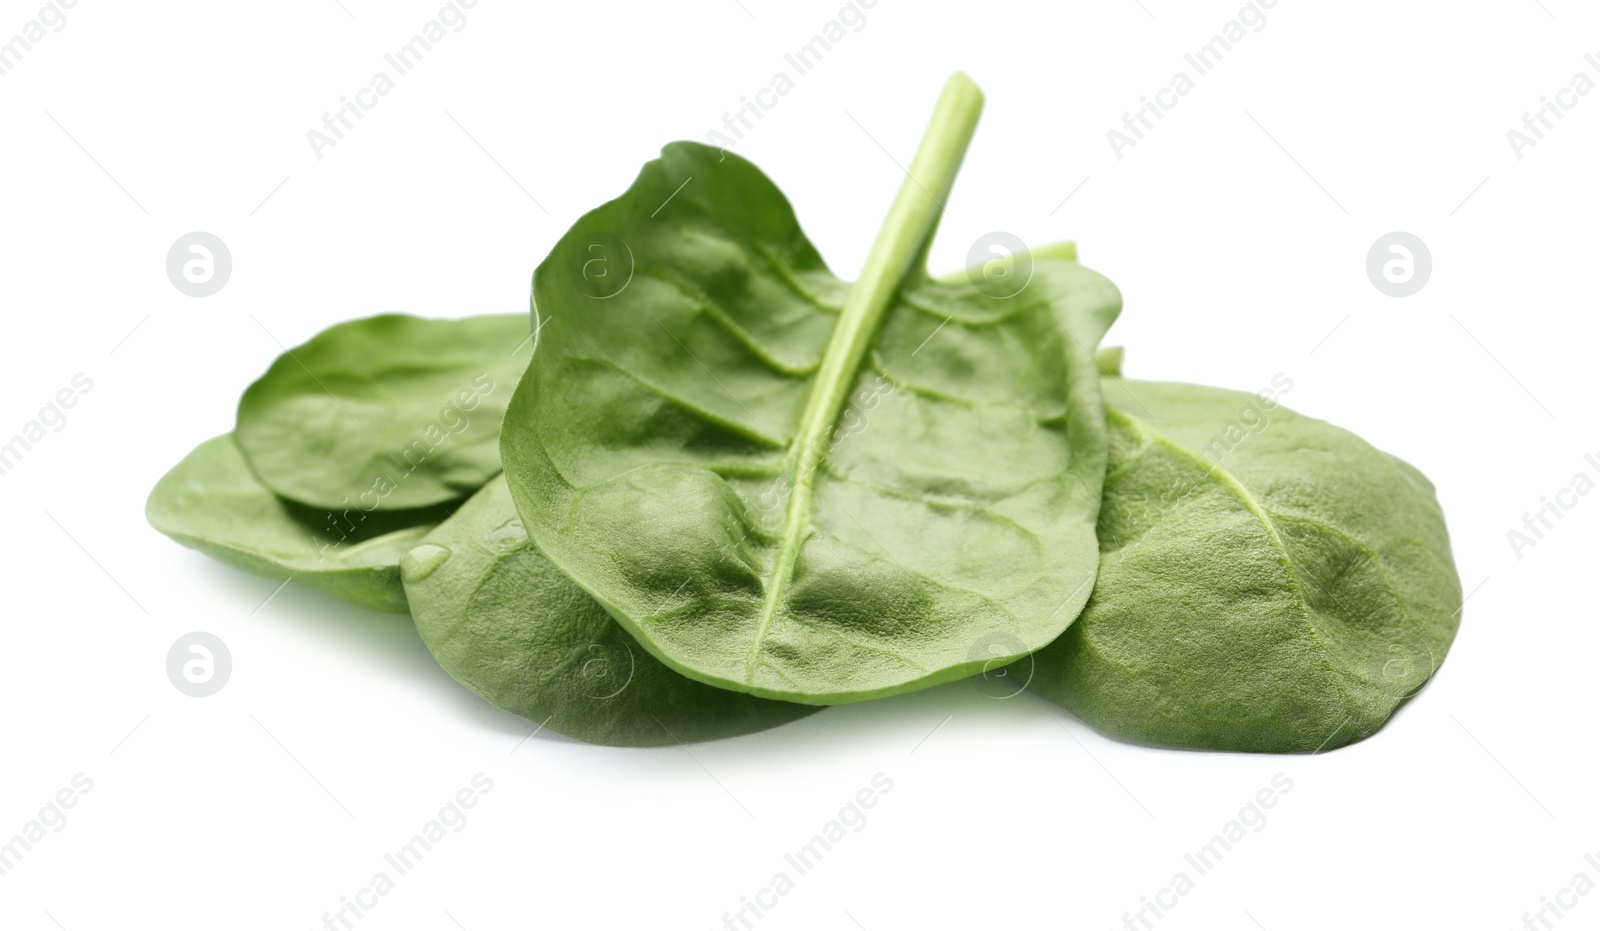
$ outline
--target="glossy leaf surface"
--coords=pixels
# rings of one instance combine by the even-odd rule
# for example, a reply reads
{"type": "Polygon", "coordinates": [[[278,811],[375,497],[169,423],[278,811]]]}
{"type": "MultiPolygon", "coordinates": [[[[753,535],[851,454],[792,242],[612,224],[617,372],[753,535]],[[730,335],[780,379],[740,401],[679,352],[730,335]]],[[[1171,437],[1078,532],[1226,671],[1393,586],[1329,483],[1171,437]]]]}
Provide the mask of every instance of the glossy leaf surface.
{"type": "Polygon", "coordinates": [[[1024,287],[1002,296],[982,275],[935,283],[918,266],[891,292],[880,326],[860,329],[841,311],[851,287],[829,272],[776,186],[748,161],[706,146],[677,142],[646,166],[628,193],[583,217],[560,241],[535,275],[535,306],[543,322],[538,360],[518,388],[506,421],[501,451],[516,501],[538,546],[668,665],[702,681],[769,697],[825,704],[882,696],[969,675],[996,660],[987,646],[1004,642],[1006,659],[1039,648],[1060,634],[1088,597],[1096,567],[1094,528],[1104,470],[1105,430],[1093,349],[1121,306],[1110,282],[1070,260],[1039,256],[1024,287]]]}

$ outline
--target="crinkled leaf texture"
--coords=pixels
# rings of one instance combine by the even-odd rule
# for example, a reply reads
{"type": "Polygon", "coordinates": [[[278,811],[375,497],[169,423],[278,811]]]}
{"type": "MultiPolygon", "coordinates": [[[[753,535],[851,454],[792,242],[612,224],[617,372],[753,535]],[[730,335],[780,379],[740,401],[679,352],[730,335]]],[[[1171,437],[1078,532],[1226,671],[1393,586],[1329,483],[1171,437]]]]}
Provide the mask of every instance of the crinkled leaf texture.
{"type": "Polygon", "coordinates": [[[655,746],[733,736],[774,727],[819,710],[812,706],[773,701],[709,686],[677,674],[650,655],[587,594],[544,557],[528,539],[503,478],[496,478],[406,556],[403,565],[405,585],[419,633],[447,672],[491,703],[540,723],[555,732],[593,743],[623,746],[655,746]]]}
{"type": "Polygon", "coordinates": [[[1094,532],[1107,449],[1093,349],[1120,309],[1120,295],[1110,281],[1070,260],[1038,257],[1028,286],[1012,297],[992,298],[967,281],[940,284],[918,270],[889,306],[861,366],[824,385],[824,355],[849,286],[829,272],[781,193],[756,167],[734,155],[693,143],[674,143],[646,165],[628,193],[586,215],[563,237],[534,275],[535,312],[543,324],[539,357],[517,389],[503,429],[502,456],[516,503],[539,547],[669,666],[703,682],[773,698],[827,705],[888,695],[967,676],[1050,643],[1076,617],[1092,586],[1097,559],[1094,532]],[[802,414],[813,391],[848,389],[841,415],[823,431],[801,435],[802,414]],[[790,508],[790,495],[803,482],[811,483],[809,506],[790,508]],[[592,277],[601,258],[612,276],[632,270],[598,288],[592,277]],[[821,451],[815,470],[798,475],[807,447],[821,451]],[[787,572],[779,556],[787,542],[798,550],[787,572]]]}
{"type": "Polygon", "coordinates": [[[1417,470],[1346,431],[1254,395],[1190,385],[1107,379],[1112,449],[1099,528],[1102,568],[1086,611],[1061,639],[1034,657],[1030,687],[1105,732],[1157,743],[1220,750],[1282,752],[1327,750],[1368,737],[1429,680],[1455,637],[1462,600],[1443,515],[1430,482],[1417,470]]]}
{"type": "Polygon", "coordinates": [[[146,518],[154,528],[178,542],[242,570],[270,578],[288,579],[316,587],[353,603],[377,610],[404,613],[407,607],[399,571],[400,558],[446,515],[442,509],[399,512],[327,512],[296,505],[270,493],[253,475],[232,435],[222,435],[202,443],[158,482],[147,499],[146,518]]]}
{"type": "Polygon", "coordinates": [[[390,314],[337,324],[284,354],[242,395],[235,434],[253,470],[265,485],[282,496],[317,507],[398,510],[430,506],[466,498],[499,472],[498,444],[501,421],[515,383],[529,361],[532,342],[525,315],[488,315],[454,319],[432,319],[390,314]]]}

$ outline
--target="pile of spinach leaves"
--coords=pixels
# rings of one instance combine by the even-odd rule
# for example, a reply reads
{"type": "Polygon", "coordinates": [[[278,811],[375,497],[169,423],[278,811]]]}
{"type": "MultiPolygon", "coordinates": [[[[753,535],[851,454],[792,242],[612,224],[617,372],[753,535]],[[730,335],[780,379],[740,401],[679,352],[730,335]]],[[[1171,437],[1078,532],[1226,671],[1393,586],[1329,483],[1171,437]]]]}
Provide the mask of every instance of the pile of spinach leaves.
{"type": "Polygon", "coordinates": [[[1107,733],[1178,746],[1273,752],[1326,750],[1368,736],[1431,678],[1456,632],[1461,592],[1434,489],[1416,470],[1342,430],[1272,404],[1265,425],[1221,460],[1204,452],[1249,397],[1215,388],[1123,380],[1120,351],[1095,351],[1122,307],[1118,289],[1058,245],[936,280],[924,259],[983,105],[976,86],[953,76],[855,283],[832,274],[774,183],[739,156],[695,143],[669,144],[624,194],[579,218],[534,273],[532,314],[436,320],[390,315],[339,324],[285,354],[244,393],[233,433],[205,441],[154,487],[147,518],[164,534],[246,571],[305,582],[365,607],[408,613],[443,668],[492,703],[584,741],[636,747],[724,737],[781,725],[825,706],[887,696],[1002,669],[1107,733]]]}

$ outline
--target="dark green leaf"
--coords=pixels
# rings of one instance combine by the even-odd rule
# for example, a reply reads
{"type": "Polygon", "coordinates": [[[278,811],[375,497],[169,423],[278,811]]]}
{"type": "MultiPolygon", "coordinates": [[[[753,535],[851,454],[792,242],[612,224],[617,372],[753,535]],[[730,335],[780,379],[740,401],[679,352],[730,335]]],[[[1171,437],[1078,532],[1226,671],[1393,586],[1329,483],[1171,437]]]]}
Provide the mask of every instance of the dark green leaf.
{"type": "Polygon", "coordinates": [[[499,472],[498,444],[500,424],[513,387],[529,360],[532,341],[525,315],[481,316],[450,320],[385,315],[338,324],[283,354],[241,397],[236,434],[253,470],[264,484],[282,496],[317,507],[398,510],[430,506],[465,498],[499,472]]]}
{"type": "Polygon", "coordinates": [[[430,535],[403,560],[405,585],[419,632],[446,671],[490,702],[563,734],[597,744],[653,746],[739,735],[786,723],[818,709],[718,689],[677,674],[650,655],[595,601],[538,552],[527,538],[503,478],[496,478],[430,535]]]}
{"type": "Polygon", "coordinates": [[[1032,658],[1031,687],[1104,731],[1154,742],[1212,749],[1279,752],[1331,749],[1366,737],[1425,684],[1442,661],[1456,632],[1462,598],[1445,525],[1433,487],[1417,470],[1335,426],[1289,411],[1269,392],[1258,395],[1187,385],[1106,379],[1112,449],[1099,528],[1102,568],[1086,611],[1061,639],[1032,658]]]}

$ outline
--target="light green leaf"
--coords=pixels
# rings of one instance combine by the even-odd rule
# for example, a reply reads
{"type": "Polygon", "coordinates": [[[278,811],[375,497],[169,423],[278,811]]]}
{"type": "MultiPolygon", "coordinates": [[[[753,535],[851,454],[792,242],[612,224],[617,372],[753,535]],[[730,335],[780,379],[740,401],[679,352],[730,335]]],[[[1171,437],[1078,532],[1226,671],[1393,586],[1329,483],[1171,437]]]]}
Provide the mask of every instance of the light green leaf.
{"type": "Polygon", "coordinates": [[[446,515],[443,509],[397,512],[331,512],[299,506],[273,495],[254,477],[232,435],[223,435],[202,443],[158,482],[147,500],[146,515],[150,524],[164,535],[237,568],[265,577],[307,584],[367,608],[403,613],[407,610],[399,572],[400,558],[446,515]]]}
{"type": "Polygon", "coordinates": [[[518,387],[506,420],[501,452],[517,505],[539,547],[667,665],[703,682],[773,698],[828,705],[883,696],[958,678],[1048,644],[1073,620],[1091,590],[1096,563],[1093,529],[1104,471],[1105,429],[1093,350],[1120,307],[1120,296],[1106,279],[1065,258],[1036,257],[1027,286],[1004,297],[979,276],[932,282],[919,263],[976,114],[958,77],[929,133],[855,288],[830,274],[779,190],[755,166],[729,153],[691,143],[670,144],[623,196],[587,214],[565,235],[535,273],[535,306],[544,323],[538,360],[518,387]]]}

